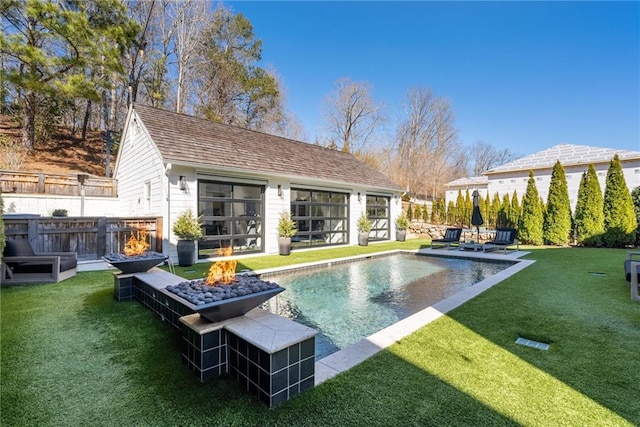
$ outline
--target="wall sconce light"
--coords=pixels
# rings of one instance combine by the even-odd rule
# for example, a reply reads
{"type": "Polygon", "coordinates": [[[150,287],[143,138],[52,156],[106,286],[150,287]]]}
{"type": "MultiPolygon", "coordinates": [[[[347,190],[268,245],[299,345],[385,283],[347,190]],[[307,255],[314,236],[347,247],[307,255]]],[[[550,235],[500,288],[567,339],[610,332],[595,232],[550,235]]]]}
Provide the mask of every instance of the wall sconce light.
{"type": "Polygon", "coordinates": [[[359,191],[357,194],[358,201],[360,202],[361,200],[361,194],[359,191]]]}
{"type": "Polygon", "coordinates": [[[187,184],[186,177],[184,176],[179,176],[179,189],[186,192],[187,190],[187,184]]]}
{"type": "Polygon", "coordinates": [[[282,186],[283,185],[278,184],[277,187],[277,193],[278,197],[283,197],[282,186]]]}

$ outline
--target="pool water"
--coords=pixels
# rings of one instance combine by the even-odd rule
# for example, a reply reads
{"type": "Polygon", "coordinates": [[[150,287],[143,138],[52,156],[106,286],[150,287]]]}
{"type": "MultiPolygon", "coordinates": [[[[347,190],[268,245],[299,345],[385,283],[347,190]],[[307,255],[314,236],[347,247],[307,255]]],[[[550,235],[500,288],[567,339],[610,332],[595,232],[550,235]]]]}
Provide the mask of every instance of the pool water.
{"type": "Polygon", "coordinates": [[[413,254],[396,254],[347,263],[264,277],[265,280],[276,282],[287,290],[262,305],[264,309],[316,329],[320,332],[316,338],[316,360],[323,358],[434,304],[507,268],[512,263],[454,258],[421,256],[413,254]]]}

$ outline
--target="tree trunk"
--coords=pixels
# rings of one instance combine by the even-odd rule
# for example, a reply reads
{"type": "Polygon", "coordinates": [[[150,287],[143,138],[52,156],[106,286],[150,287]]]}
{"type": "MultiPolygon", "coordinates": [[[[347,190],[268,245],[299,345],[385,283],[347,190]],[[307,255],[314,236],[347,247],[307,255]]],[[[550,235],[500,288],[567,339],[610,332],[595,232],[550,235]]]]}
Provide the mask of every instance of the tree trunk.
{"type": "Polygon", "coordinates": [[[81,140],[84,141],[86,140],[87,129],[91,114],[92,101],[91,100],[87,100],[87,104],[84,117],[82,129],[81,140]]]}
{"type": "Polygon", "coordinates": [[[22,145],[27,151],[31,151],[34,149],[35,133],[36,100],[36,96],[35,92],[29,91],[25,93],[24,118],[24,125],[22,131],[22,145]]]}

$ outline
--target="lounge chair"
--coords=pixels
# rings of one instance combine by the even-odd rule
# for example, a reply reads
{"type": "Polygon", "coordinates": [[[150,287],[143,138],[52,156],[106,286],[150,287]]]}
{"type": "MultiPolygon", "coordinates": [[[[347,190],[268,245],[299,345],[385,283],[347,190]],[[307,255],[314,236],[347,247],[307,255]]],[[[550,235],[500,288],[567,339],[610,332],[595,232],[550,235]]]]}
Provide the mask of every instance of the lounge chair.
{"type": "Polygon", "coordinates": [[[640,252],[635,252],[629,251],[627,254],[627,258],[624,263],[625,279],[629,283],[631,299],[635,301],[640,301],[639,287],[640,281],[640,252]],[[636,274],[631,273],[634,266],[636,274]]]}
{"type": "Polygon", "coordinates": [[[487,242],[483,244],[483,252],[495,250],[502,250],[506,253],[509,248],[515,248],[517,251],[519,248],[519,244],[517,238],[517,230],[513,228],[497,228],[496,233],[493,240],[487,242]]]}
{"type": "Polygon", "coordinates": [[[444,247],[448,249],[454,246],[459,246],[460,240],[462,233],[462,228],[447,228],[444,235],[442,239],[432,239],[431,244],[431,248],[434,249],[444,247]]]}
{"type": "Polygon", "coordinates": [[[15,240],[7,240],[3,255],[2,264],[0,268],[0,284],[56,283],[76,275],[77,261],[77,252],[61,252],[35,253],[32,247],[28,240],[22,239],[15,240]]]}

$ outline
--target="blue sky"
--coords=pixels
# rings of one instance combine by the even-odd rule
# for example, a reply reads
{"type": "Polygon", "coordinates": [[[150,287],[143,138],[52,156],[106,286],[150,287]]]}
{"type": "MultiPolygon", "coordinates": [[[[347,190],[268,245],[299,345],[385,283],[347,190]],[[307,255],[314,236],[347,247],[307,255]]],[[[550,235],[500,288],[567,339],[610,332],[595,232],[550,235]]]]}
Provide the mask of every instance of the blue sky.
{"type": "Polygon", "coordinates": [[[235,12],[242,13],[252,23],[255,36],[263,41],[263,66],[276,68],[287,91],[287,107],[303,124],[309,141],[323,134],[322,105],[338,78],[347,77],[355,81],[369,81],[373,87],[373,98],[386,104],[390,118],[388,132],[392,132],[407,90],[414,86],[428,86],[439,96],[448,98],[456,114],[456,124],[461,142],[467,145],[479,140],[523,156],[562,143],[587,145],[640,151],[640,2],[224,2],[235,12]]]}

